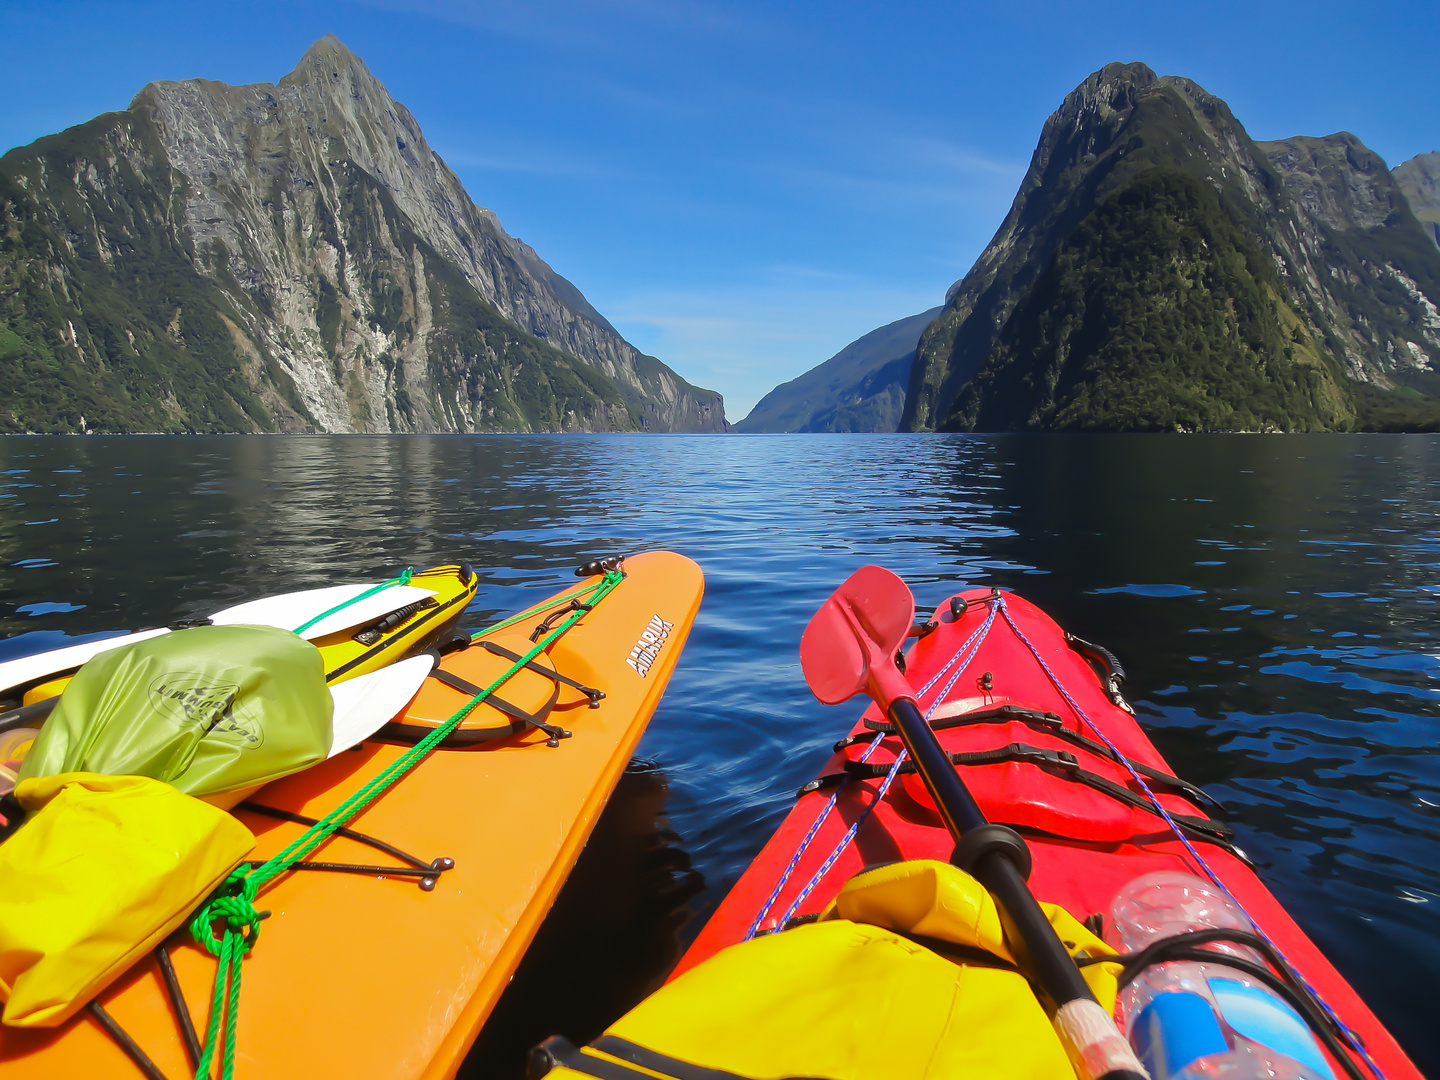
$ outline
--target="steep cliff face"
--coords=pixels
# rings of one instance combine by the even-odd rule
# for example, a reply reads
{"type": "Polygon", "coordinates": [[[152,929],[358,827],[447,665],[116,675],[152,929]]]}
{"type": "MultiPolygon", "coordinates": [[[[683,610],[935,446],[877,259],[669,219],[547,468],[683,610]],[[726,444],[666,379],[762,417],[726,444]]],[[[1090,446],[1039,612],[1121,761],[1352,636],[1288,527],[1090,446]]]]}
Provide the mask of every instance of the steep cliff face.
{"type": "Polygon", "coordinates": [[[1322,138],[1300,136],[1278,141],[1255,143],[1284,180],[1289,195],[1311,221],[1342,231],[1380,228],[1409,207],[1383,160],[1347,131],[1322,138]]]}
{"type": "Polygon", "coordinates": [[[977,373],[962,390],[951,414],[952,425],[966,430],[1109,430],[1132,431],[1270,430],[1331,430],[1350,426],[1355,415],[1338,370],[1324,358],[1280,296],[1274,266],[1224,212],[1213,190],[1180,170],[1156,168],[1099,205],[1062,244],[1031,290],[1021,299],[977,373]]]}
{"type": "Polygon", "coordinates": [[[940,312],[940,307],[877,328],[853,342],[825,362],[767,393],[745,418],[733,426],[738,433],[823,432],[894,432],[899,424],[919,335],[940,312]]]}
{"type": "Polygon", "coordinates": [[[1413,212],[1433,241],[1440,247],[1440,152],[1433,151],[1415,156],[1391,171],[1395,181],[1406,197],[1413,212]]]}
{"type": "MultiPolygon", "coordinates": [[[[1083,416],[1082,426],[1126,427],[1123,411],[1095,411],[1098,401],[1120,402],[1092,390],[1151,349],[1150,363],[1178,378],[1194,377],[1183,354],[1202,337],[1221,350],[1236,302],[1254,311],[1246,363],[1281,387],[1323,382],[1297,414],[1289,390],[1280,391],[1280,412],[1249,417],[1261,426],[1347,427],[1395,397],[1424,400],[1440,391],[1432,363],[1440,360],[1440,263],[1381,160],[1347,134],[1256,146],[1223,102],[1185,78],[1158,77],[1144,64],[1111,64],[1082,83],[1044,125],[1029,171],[1000,230],[970,272],[951,289],[944,312],[921,337],[901,430],[1044,426],[1083,416]],[[1088,279],[1064,285],[1051,277],[1026,307],[1021,327],[1017,307],[1036,290],[1064,243],[1076,236],[1067,258],[1083,279],[1102,249],[1124,276],[1152,264],[1168,243],[1121,229],[1113,218],[1114,202],[1138,184],[1144,188],[1127,205],[1144,206],[1153,230],[1180,232],[1167,249],[1199,276],[1172,279],[1168,293],[1142,289],[1123,302],[1088,279]],[[1102,339],[1077,332],[1077,319],[1099,326],[1121,310],[1150,312],[1168,325],[1122,356],[1097,354],[1102,339]],[[1192,246],[1201,221],[1212,224],[1223,218],[1230,256],[1253,264],[1238,277],[1219,264],[1215,245],[1192,246]],[[984,389],[1006,386],[1011,409],[991,409],[982,401],[984,389]],[[1068,412],[1065,401],[1048,398],[1064,384],[1091,404],[1068,412]],[[1095,215],[1112,215],[1108,224],[1077,238],[1077,231],[1095,215]],[[1034,408],[1018,408],[1017,385],[1035,388],[1034,408]]],[[[1244,411],[1189,407],[1184,386],[1157,375],[1148,385],[1161,398],[1173,392],[1178,411],[1203,427],[1244,422],[1244,411]]],[[[1221,396],[1250,384],[1251,373],[1234,370],[1235,382],[1213,388],[1221,396]]],[[[1169,405],[1156,398],[1154,416],[1166,416],[1169,405]]]]}
{"type": "Polygon", "coordinates": [[[504,232],[494,214],[475,205],[405,109],[333,35],[318,42],[280,83],[236,87],[202,80],[148,85],[128,108],[7,154],[0,165],[0,279],[13,284],[0,376],[12,392],[8,429],[73,430],[82,412],[91,428],[126,430],[512,431],[551,430],[723,431],[720,396],[691,386],[658,360],[639,353],[529,247],[504,232]]]}

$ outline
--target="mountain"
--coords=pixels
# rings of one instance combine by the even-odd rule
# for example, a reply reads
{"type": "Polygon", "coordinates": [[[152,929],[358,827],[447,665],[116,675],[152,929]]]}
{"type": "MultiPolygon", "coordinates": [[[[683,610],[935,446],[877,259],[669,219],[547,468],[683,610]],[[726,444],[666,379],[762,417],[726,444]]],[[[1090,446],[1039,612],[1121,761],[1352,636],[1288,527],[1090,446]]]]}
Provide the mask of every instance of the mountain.
{"type": "Polygon", "coordinates": [[[421,432],[595,430],[724,431],[723,402],[627,343],[572,285],[470,199],[459,180],[427,143],[415,119],[334,36],[326,36],[276,85],[233,86],[204,80],[151,83],[121,112],[110,113],[0,157],[0,430],[421,432]]]}
{"type": "Polygon", "coordinates": [[[1115,429],[1120,430],[1327,430],[1440,424],[1440,316],[1440,257],[1384,163],[1348,133],[1256,144],[1223,102],[1186,78],[1158,77],[1143,64],[1111,64],[1083,82],[1045,123],[1029,169],[1002,227],[919,341],[901,430],[1115,429]]]}
{"type": "Polygon", "coordinates": [[[1432,151],[1414,157],[1398,166],[1392,171],[1395,181],[1406,197],[1415,215],[1435,243],[1440,247],[1440,152],[1432,151]]]}
{"type": "Polygon", "coordinates": [[[867,333],[821,364],[769,392],[732,430],[741,433],[821,432],[894,432],[898,426],[919,335],[942,309],[935,309],[902,319],[867,333]]]}

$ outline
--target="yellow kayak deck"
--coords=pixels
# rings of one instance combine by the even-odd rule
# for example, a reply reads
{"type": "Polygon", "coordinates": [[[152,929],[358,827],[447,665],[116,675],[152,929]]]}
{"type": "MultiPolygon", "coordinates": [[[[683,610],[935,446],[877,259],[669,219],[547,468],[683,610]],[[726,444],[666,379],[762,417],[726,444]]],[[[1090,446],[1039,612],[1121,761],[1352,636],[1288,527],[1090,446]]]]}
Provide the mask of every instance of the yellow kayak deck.
{"type": "MultiPolygon", "coordinates": [[[[235,1074],[243,1080],[297,1076],[410,1080],[453,1076],[562,886],[662,695],[699,607],[704,582],[698,565],[672,552],[650,552],[625,559],[626,579],[549,648],[549,660],[561,674],[606,693],[598,709],[580,692],[565,686],[550,720],[574,733],[551,748],[540,731],[467,747],[438,749],[348,826],[423,859],[454,859],[426,892],[413,877],[295,870],[261,892],[255,906],[271,913],[243,967],[235,1074]],[[657,617],[672,628],[658,648],[648,629],[657,617]]],[[[0,1070],[6,1077],[141,1076],[141,1071],[87,1012],[56,1030],[0,1029],[0,1070]]],[[[98,1000],[170,1080],[194,1074],[154,956],[150,956],[101,994],[98,1000]]],[[[408,750],[407,745],[371,742],[262,789],[252,801],[318,819],[408,750]]],[[[182,931],[167,942],[193,1022],[203,1038],[216,962],[182,931]]],[[[237,808],[259,841],[252,859],[273,856],[302,833],[304,826],[237,808]]],[[[399,860],[346,836],[334,836],[311,857],[316,861],[400,867],[399,860]]],[[[556,606],[548,601],[530,608],[536,624],[556,606]]],[[[571,597],[583,581],[556,595],[571,597]]]]}

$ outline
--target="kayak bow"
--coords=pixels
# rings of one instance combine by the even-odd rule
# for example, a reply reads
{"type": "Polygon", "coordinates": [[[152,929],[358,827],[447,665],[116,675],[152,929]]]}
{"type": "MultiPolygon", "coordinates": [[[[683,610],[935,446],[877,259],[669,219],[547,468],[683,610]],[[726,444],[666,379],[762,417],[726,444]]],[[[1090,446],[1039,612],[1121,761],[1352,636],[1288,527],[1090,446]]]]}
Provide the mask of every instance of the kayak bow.
{"type": "MultiPolygon", "coordinates": [[[[1418,1080],[1418,1071],[1382,1024],[1261,882],[1227,825],[1207,815],[1217,804],[1173,772],[1145,735],[1120,693],[1113,657],[1063,632],[1047,615],[1018,596],[996,590],[967,590],[947,600],[932,619],[910,631],[918,639],[904,656],[904,684],[986,818],[1023,833],[1034,865],[1028,881],[1037,899],[1060,907],[1098,933],[1121,887],[1152,871],[1185,871],[1214,883],[1248,915],[1283,976],[1288,970],[1334,1036],[1326,1051],[1336,1074],[1418,1080]]],[[[916,769],[891,718],[873,704],[837,748],[819,777],[802,788],[794,808],[712,916],[671,977],[673,983],[734,944],[815,920],[830,906],[847,882],[869,866],[901,860],[949,860],[953,843],[938,804],[916,769]]]]}
{"type": "MultiPolygon", "coordinates": [[[[567,876],[666,688],[699,606],[704,579],[694,562],[670,552],[647,552],[611,564],[476,636],[434,642],[436,667],[414,700],[397,709],[395,723],[424,730],[386,733],[261,789],[234,811],[259,842],[240,868],[260,889],[255,905],[270,912],[254,950],[237,961],[245,989],[208,1043],[218,1070],[243,1078],[286,1076],[409,1079],[453,1077],[567,876]],[[470,715],[492,710],[486,695],[455,691],[496,657],[485,645],[522,629],[526,653],[540,646],[532,662],[563,677],[550,701],[548,677],[529,672],[548,689],[533,719],[488,740],[445,743],[470,715]],[[551,748],[545,726],[562,727],[570,735],[551,748]],[[648,657],[643,675],[632,661],[637,647],[648,657]]],[[[8,1078],[75,1076],[193,1076],[209,1022],[217,961],[186,934],[175,934],[98,995],[98,1006],[51,1030],[0,1027],[0,1071],[8,1078]]]]}

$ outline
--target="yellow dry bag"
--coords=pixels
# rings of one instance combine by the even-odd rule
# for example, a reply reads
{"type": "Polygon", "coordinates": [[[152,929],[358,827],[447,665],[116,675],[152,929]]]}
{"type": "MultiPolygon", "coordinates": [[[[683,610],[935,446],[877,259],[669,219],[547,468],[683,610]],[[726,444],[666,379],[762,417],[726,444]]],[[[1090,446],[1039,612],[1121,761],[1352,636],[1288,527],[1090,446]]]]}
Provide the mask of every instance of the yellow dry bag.
{"type": "MultiPolygon", "coordinates": [[[[551,1078],[688,1078],[716,1069],[738,1080],[806,1077],[832,1080],[951,1080],[958,1077],[991,1080],[1074,1080],[1074,1073],[1048,1017],[1013,961],[993,899],[969,874],[945,863],[918,859],[856,874],[817,921],[726,948],[652,995],[582,1050],[554,1037],[532,1053],[531,1075],[551,1078]]],[[[1114,952],[1058,908],[1046,909],[1073,953],[1111,956],[1114,952]]],[[[1103,1007],[1113,1007],[1115,978],[1094,965],[1085,969],[1103,1007]]]]}
{"type": "Polygon", "coordinates": [[[252,849],[256,838],[233,815],[147,777],[71,773],[21,781],[14,794],[32,816],[0,846],[0,998],[4,1003],[3,1022],[13,1027],[54,1027],[69,1018],[142,955],[175,929],[252,849]]]}

